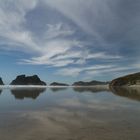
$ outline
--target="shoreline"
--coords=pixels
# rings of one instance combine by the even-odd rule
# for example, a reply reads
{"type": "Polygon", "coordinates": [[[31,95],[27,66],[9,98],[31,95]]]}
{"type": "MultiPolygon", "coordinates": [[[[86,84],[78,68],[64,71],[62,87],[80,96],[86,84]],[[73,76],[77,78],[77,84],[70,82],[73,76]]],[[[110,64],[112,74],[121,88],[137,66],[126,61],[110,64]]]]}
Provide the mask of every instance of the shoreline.
{"type": "Polygon", "coordinates": [[[140,88],[140,85],[125,85],[123,86],[109,86],[112,88],[140,88]]]}
{"type": "MultiPolygon", "coordinates": [[[[42,85],[0,85],[0,89],[6,89],[11,88],[9,89],[18,88],[16,89],[21,88],[103,88],[110,89],[109,85],[100,85],[86,86],[71,86],[73,85],[67,86],[56,86],[44,85],[46,86],[42,85]]],[[[140,88],[140,85],[131,85],[129,86],[113,86],[110,88],[140,88]]]]}
{"type": "Polygon", "coordinates": [[[7,88],[109,88],[109,85],[101,85],[87,86],[55,86],[45,85],[47,86],[39,85],[0,85],[1,90],[2,89],[7,88]]]}

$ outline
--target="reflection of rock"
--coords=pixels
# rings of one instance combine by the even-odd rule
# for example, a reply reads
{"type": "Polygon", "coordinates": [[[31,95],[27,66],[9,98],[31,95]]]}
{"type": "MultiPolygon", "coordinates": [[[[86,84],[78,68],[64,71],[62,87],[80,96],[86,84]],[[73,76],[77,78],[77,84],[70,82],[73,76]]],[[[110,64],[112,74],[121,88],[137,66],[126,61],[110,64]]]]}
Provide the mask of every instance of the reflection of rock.
{"type": "Polygon", "coordinates": [[[135,88],[127,87],[129,88],[123,87],[114,87],[110,89],[112,90],[111,91],[115,94],[120,96],[129,98],[135,100],[140,101],[140,88],[135,88]]]}
{"type": "Polygon", "coordinates": [[[40,78],[36,75],[30,76],[20,75],[16,77],[16,79],[11,82],[11,85],[46,85],[46,83],[40,80],[40,78]]]}
{"type": "Polygon", "coordinates": [[[0,88],[0,93],[1,95],[2,91],[0,88]]]}
{"type": "Polygon", "coordinates": [[[111,84],[110,82],[110,87],[119,86],[127,86],[136,85],[140,85],[140,72],[138,73],[132,74],[125,76],[112,80],[111,84]]]}
{"type": "Polygon", "coordinates": [[[60,83],[54,82],[49,85],[51,86],[70,86],[68,84],[62,83],[60,83]]]}
{"type": "Polygon", "coordinates": [[[0,85],[4,85],[4,84],[2,80],[2,78],[0,78],[0,85]]]}
{"type": "Polygon", "coordinates": [[[66,90],[68,88],[66,87],[55,87],[50,89],[54,92],[63,91],[61,90],[66,90]]]}
{"type": "Polygon", "coordinates": [[[35,99],[42,93],[47,89],[45,88],[27,88],[29,89],[25,88],[27,89],[24,88],[20,89],[22,88],[18,89],[12,89],[11,92],[15,97],[16,99],[20,99],[29,98],[35,99]]]}
{"type": "Polygon", "coordinates": [[[96,81],[95,80],[93,81],[87,82],[81,81],[73,83],[73,86],[89,86],[102,85],[106,85],[110,82],[106,82],[96,81]]]}
{"type": "Polygon", "coordinates": [[[109,86],[98,86],[100,87],[96,86],[98,87],[76,87],[72,88],[75,90],[73,91],[80,92],[90,92],[94,93],[106,91],[110,91],[108,87],[109,86]]]}

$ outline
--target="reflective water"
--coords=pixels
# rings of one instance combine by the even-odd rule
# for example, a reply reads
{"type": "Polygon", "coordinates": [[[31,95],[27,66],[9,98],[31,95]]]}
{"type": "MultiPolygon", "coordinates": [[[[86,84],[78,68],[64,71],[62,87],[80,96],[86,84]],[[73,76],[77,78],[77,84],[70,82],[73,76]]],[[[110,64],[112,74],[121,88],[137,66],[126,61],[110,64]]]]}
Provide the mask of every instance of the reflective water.
{"type": "Polygon", "coordinates": [[[128,88],[130,89],[122,88],[116,88],[111,91],[107,88],[46,88],[18,88],[10,89],[6,89],[1,89],[0,92],[0,140],[12,140],[10,139],[19,140],[81,140],[139,140],[140,136],[139,132],[140,128],[140,88],[128,88]]]}

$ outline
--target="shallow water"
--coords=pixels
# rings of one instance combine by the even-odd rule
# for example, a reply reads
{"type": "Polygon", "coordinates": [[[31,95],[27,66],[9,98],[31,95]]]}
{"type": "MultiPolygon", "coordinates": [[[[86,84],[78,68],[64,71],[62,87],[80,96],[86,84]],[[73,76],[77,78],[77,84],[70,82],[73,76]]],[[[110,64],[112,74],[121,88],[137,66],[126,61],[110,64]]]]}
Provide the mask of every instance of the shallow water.
{"type": "Polygon", "coordinates": [[[17,88],[11,89],[7,88],[0,91],[0,140],[12,140],[10,139],[19,140],[139,140],[140,138],[140,89],[113,89],[112,92],[107,89],[93,88],[49,88],[45,89],[37,88],[17,88]]]}

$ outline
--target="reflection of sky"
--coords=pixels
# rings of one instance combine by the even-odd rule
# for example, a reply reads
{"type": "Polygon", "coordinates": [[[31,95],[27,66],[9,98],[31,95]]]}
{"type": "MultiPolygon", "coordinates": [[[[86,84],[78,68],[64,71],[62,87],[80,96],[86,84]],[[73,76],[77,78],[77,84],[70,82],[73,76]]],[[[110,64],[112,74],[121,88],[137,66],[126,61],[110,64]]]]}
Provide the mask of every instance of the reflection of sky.
{"type": "Polygon", "coordinates": [[[1,95],[0,96],[0,110],[3,111],[24,111],[31,110],[29,111],[36,110],[40,110],[44,111],[60,109],[65,109],[69,111],[90,111],[94,110],[107,111],[117,110],[126,109],[139,109],[139,102],[122,97],[117,96],[108,91],[96,92],[97,93],[89,92],[77,92],[70,88],[53,92],[54,91],[48,88],[45,92],[41,93],[35,100],[31,97],[25,97],[23,100],[17,99],[11,94],[9,89],[4,89],[1,95]]]}

